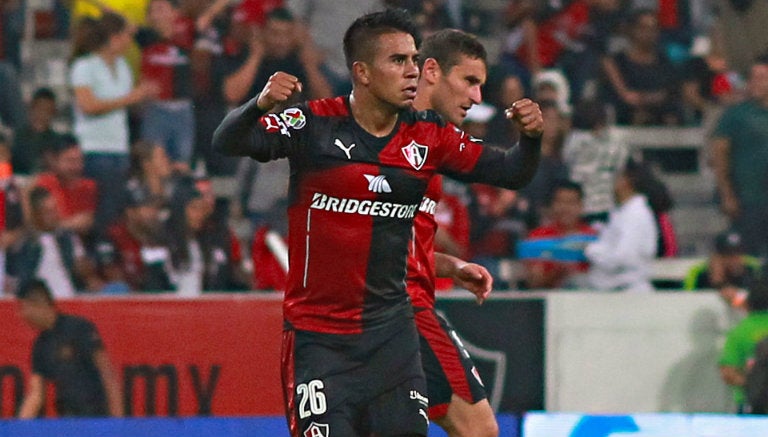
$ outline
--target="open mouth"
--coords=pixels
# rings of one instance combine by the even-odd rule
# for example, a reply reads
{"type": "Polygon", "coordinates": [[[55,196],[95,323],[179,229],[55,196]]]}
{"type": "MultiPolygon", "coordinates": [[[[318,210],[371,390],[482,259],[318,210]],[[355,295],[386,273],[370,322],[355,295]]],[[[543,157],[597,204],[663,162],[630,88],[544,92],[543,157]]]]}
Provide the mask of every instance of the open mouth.
{"type": "Polygon", "coordinates": [[[417,87],[415,86],[410,86],[403,89],[403,90],[408,96],[413,97],[416,95],[417,87]]]}

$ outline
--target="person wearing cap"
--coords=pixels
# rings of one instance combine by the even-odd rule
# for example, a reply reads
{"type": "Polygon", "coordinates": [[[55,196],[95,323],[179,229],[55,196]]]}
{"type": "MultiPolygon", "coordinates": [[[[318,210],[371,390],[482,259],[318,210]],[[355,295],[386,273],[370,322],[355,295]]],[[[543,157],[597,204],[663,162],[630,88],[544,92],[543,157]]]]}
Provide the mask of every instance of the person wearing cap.
{"type": "Polygon", "coordinates": [[[739,323],[728,331],[718,362],[721,378],[731,389],[738,413],[750,413],[745,390],[745,386],[747,382],[747,374],[754,364],[756,347],[759,342],[768,336],[768,284],[764,281],[758,281],[749,288],[746,300],[746,306],[749,313],[739,323]]]}
{"type": "Polygon", "coordinates": [[[761,276],[762,265],[759,259],[746,253],[742,236],[734,230],[728,230],[717,235],[714,241],[714,251],[708,260],[702,262],[692,267],[686,277],[683,285],[685,290],[717,289],[725,292],[725,297],[730,303],[733,299],[729,290],[733,288],[740,289],[746,289],[761,276]]]}

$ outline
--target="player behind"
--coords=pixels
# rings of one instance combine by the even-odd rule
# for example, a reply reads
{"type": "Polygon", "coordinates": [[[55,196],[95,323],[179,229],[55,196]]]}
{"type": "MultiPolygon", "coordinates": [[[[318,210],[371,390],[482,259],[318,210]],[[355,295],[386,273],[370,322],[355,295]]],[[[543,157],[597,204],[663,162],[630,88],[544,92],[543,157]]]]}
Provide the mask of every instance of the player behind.
{"type": "MultiPolygon", "coordinates": [[[[282,72],[275,73],[258,96],[228,114],[214,133],[213,147],[223,153],[265,161],[287,157],[292,169],[289,197],[289,276],[285,295],[282,370],[287,414],[291,435],[424,436],[428,430],[426,384],[419,356],[419,342],[410,300],[405,288],[405,273],[413,220],[432,174],[439,171],[462,181],[487,183],[515,189],[531,181],[540,156],[540,141],[526,137],[510,152],[481,146],[433,113],[412,111],[419,74],[417,63],[417,34],[413,23],[404,11],[387,10],[359,17],[347,30],[343,45],[353,83],[352,95],[303,103],[272,114],[266,114],[302,88],[296,77],[282,72]]],[[[537,108],[523,108],[517,116],[531,129],[541,129],[543,123],[537,108]]]]}
{"type": "MultiPolygon", "coordinates": [[[[420,334],[422,362],[426,376],[430,418],[438,423],[451,437],[466,436],[497,436],[498,428],[492,409],[487,399],[483,385],[468,353],[455,338],[455,333],[448,322],[435,312],[435,276],[449,276],[474,293],[481,304],[491,291],[492,279],[485,268],[434,251],[434,238],[437,226],[433,210],[422,207],[414,220],[415,245],[409,264],[407,287],[416,311],[416,323],[420,334]]],[[[458,30],[445,29],[426,38],[420,49],[421,74],[414,106],[418,110],[432,109],[450,122],[460,127],[470,107],[482,101],[481,86],[485,83],[487,74],[486,52],[482,44],[474,36],[458,30]]],[[[442,177],[434,176],[429,183],[423,205],[436,205],[442,195],[442,177]]],[[[521,112],[509,111],[525,135],[537,137],[541,133],[536,128],[527,130],[518,117],[521,112]]],[[[513,105],[516,110],[528,107],[538,109],[536,104],[524,98],[513,105]]]]}

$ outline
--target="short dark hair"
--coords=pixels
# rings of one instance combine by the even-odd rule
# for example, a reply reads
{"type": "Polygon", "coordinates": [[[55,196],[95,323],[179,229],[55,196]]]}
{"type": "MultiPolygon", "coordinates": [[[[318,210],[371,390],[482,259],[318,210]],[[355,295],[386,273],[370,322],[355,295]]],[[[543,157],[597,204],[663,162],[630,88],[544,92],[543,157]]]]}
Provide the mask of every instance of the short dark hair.
{"type": "Polygon", "coordinates": [[[29,201],[31,209],[34,211],[38,210],[44,200],[51,196],[50,191],[44,187],[40,186],[36,186],[31,189],[29,196],[29,201]]]}
{"type": "Polygon", "coordinates": [[[403,9],[386,9],[386,10],[367,14],[355,20],[346,31],[343,40],[343,48],[347,67],[351,71],[353,63],[359,60],[371,61],[376,38],[384,34],[399,32],[410,34],[413,38],[417,49],[422,42],[417,27],[407,11],[403,9]]]}
{"type": "Polygon", "coordinates": [[[40,87],[35,90],[32,96],[32,102],[41,99],[45,99],[49,100],[56,101],[56,95],[52,89],[47,87],[40,87]]]}
{"type": "Polygon", "coordinates": [[[554,200],[555,196],[559,190],[563,190],[574,191],[578,193],[580,199],[584,199],[584,194],[583,187],[579,183],[566,179],[557,179],[553,184],[551,188],[547,194],[546,204],[551,205],[554,200]]]}
{"type": "Polygon", "coordinates": [[[485,48],[476,36],[460,30],[454,29],[444,29],[433,34],[425,38],[420,48],[419,66],[422,67],[425,60],[429,58],[435,59],[443,72],[448,72],[455,66],[459,64],[462,55],[474,59],[481,59],[487,65],[487,53],[485,48]]]}
{"type": "Polygon", "coordinates": [[[279,7],[272,10],[266,15],[266,19],[268,20],[275,19],[273,20],[283,21],[294,22],[295,18],[292,12],[287,8],[283,7],[279,7]]]}
{"type": "Polygon", "coordinates": [[[62,154],[61,153],[73,148],[80,148],[80,144],[77,137],[70,133],[65,133],[58,136],[57,140],[46,149],[56,155],[62,154]]]}
{"type": "Polygon", "coordinates": [[[22,283],[19,287],[16,293],[17,299],[24,300],[29,299],[42,298],[52,305],[54,301],[53,296],[49,288],[45,282],[38,278],[32,278],[22,283]]]}

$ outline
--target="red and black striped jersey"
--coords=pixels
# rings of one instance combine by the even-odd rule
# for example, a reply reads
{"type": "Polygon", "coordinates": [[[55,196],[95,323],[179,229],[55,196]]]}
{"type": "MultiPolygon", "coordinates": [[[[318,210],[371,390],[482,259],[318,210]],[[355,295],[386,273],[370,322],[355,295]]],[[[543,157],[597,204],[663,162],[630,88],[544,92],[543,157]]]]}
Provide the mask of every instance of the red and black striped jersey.
{"type": "Polygon", "coordinates": [[[284,304],[284,318],[297,329],[329,333],[350,334],[389,323],[398,323],[413,314],[405,284],[408,249],[412,234],[413,219],[422,203],[427,184],[435,173],[442,173],[460,181],[485,183],[510,188],[522,187],[534,176],[539,158],[539,141],[532,139],[522,140],[519,146],[507,151],[483,146],[431,111],[402,111],[392,132],[384,137],[373,136],[358,125],[352,116],[347,97],[315,100],[286,109],[280,113],[264,115],[258,108],[254,99],[228,114],[213,136],[214,149],[229,155],[249,156],[260,161],[289,158],[291,169],[289,192],[289,275],[284,304]]]}
{"type": "Polygon", "coordinates": [[[438,226],[435,216],[435,209],[442,196],[442,177],[436,175],[429,182],[418,212],[414,219],[413,228],[413,236],[409,252],[408,266],[406,286],[414,308],[433,308],[435,300],[435,287],[436,273],[434,252],[435,248],[435,236],[438,226]]]}

